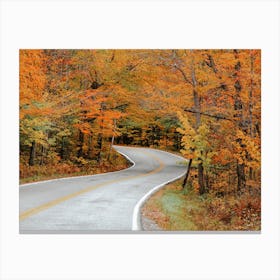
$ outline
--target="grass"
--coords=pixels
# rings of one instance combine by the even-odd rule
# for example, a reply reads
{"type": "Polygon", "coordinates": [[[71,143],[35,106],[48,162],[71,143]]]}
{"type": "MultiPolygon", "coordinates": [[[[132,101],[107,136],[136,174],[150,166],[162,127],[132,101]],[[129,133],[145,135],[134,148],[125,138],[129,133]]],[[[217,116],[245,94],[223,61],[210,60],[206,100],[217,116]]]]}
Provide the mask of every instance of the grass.
{"type": "Polygon", "coordinates": [[[142,209],[142,215],[154,221],[160,227],[164,230],[184,231],[202,231],[207,230],[211,231],[246,230],[251,230],[253,231],[261,229],[261,220],[260,197],[253,197],[246,193],[239,197],[232,195],[222,198],[216,197],[213,193],[202,197],[192,191],[181,190],[181,180],[168,185],[152,196],[146,203],[142,209]]]}

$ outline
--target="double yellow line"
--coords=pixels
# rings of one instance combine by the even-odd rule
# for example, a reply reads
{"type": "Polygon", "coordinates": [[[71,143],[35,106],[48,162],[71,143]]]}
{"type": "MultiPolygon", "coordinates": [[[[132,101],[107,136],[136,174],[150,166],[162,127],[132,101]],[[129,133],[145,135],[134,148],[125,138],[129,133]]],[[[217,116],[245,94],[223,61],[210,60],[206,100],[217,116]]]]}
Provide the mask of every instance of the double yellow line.
{"type": "Polygon", "coordinates": [[[142,177],[154,174],[160,172],[165,166],[163,162],[155,156],[147,152],[142,152],[146,154],[147,154],[154,159],[159,162],[160,166],[155,169],[147,173],[143,174],[130,176],[122,179],[112,180],[109,181],[105,183],[101,183],[94,186],[89,187],[73,193],[54,200],[41,205],[34,208],[32,208],[23,212],[19,215],[19,220],[21,221],[29,217],[38,213],[54,206],[58,204],[66,201],[73,198],[85,193],[89,192],[98,188],[112,183],[116,183],[124,181],[131,179],[142,177]]]}

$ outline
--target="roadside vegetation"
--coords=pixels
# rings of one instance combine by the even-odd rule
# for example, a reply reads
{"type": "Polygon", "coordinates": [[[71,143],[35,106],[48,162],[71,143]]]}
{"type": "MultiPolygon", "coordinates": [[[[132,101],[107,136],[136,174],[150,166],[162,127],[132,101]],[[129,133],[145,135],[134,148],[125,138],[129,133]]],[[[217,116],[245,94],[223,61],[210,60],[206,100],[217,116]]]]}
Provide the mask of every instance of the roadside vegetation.
{"type": "Polygon", "coordinates": [[[142,208],[142,216],[148,218],[156,223],[162,230],[181,231],[227,231],[246,230],[257,231],[261,230],[261,199],[260,194],[252,196],[249,192],[243,194],[239,196],[232,194],[228,194],[224,196],[220,196],[214,193],[210,193],[201,197],[192,189],[182,189],[182,179],[168,185],[153,195],[142,208]]]}
{"type": "Polygon", "coordinates": [[[103,163],[97,164],[95,160],[84,161],[82,164],[78,162],[76,164],[70,161],[62,162],[57,161],[56,163],[45,165],[40,165],[29,166],[23,159],[20,168],[20,184],[28,183],[45,180],[59,178],[74,176],[88,175],[92,175],[102,173],[121,170],[130,166],[131,164],[122,156],[113,150],[112,153],[111,159],[101,162],[103,163]]]}
{"type": "MultiPolygon", "coordinates": [[[[19,51],[20,69],[20,182],[27,182],[63,176],[100,173],[123,168],[127,165],[122,158],[116,155],[112,148],[116,144],[156,148],[181,153],[189,162],[188,168],[189,172],[182,185],[182,190],[174,188],[168,196],[164,195],[160,205],[163,215],[177,215],[174,209],[179,209],[187,217],[193,215],[192,219],[187,221],[195,227],[206,229],[250,229],[259,228],[256,222],[259,218],[261,181],[261,51],[253,49],[232,49],[191,50],[177,49],[99,50],[23,50],[19,51]]],[[[187,219],[183,218],[181,228],[187,219]]]]}

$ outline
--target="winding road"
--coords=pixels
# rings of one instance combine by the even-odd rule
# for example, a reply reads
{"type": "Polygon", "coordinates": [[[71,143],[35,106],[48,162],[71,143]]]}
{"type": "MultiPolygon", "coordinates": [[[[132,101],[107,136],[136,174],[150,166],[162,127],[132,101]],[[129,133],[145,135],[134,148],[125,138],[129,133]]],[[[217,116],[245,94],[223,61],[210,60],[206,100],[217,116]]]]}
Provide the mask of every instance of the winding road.
{"type": "Polygon", "coordinates": [[[176,180],[185,174],[187,165],[181,164],[186,160],[181,157],[170,153],[148,148],[140,148],[120,146],[113,146],[117,151],[129,159],[134,164],[127,169],[119,171],[95,175],[65,178],[21,185],[19,189],[19,229],[20,233],[61,233],[94,232],[98,233],[122,231],[141,230],[140,209],[143,202],[155,191],[167,183],[176,180]]]}

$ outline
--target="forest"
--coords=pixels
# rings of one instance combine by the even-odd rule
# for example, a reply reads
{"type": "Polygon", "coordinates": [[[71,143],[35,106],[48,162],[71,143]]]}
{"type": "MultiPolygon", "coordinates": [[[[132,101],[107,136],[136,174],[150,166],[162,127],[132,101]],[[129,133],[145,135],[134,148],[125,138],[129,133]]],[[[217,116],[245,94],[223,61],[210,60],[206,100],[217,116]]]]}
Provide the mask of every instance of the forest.
{"type": "MultiPolygon", "coordinates": [[[[19,53],[20,105],[20,183],[79,174],[93,174],[125,168],[130,164],[112,148],[113,144],[155,148],[180,154],[189,160],[187,175],[179,186],[186,193],[190,192],[198,197],[214,197],[216,201],[206,207],[214,211],[220,207],[230,209],[239,215],[248,215],[251,223],[253,213],[255,218],[253,229],[260,227],[261,191],[261,51],[249,49],[192,49],[149,49],[121,50],[57,49],[35,50],[21,49],[19,53]]],[[[244,226],[239,224],[238,229],[244,226]]]]}

